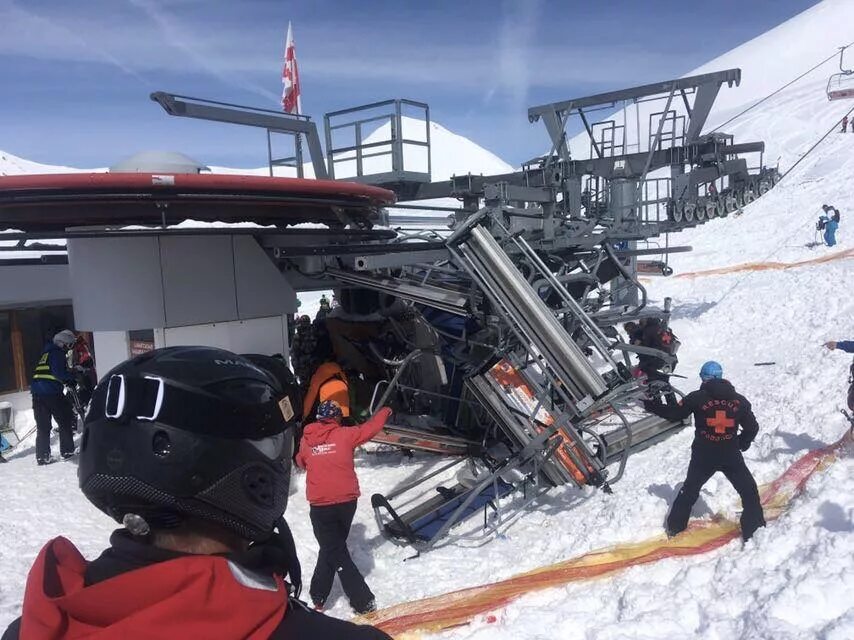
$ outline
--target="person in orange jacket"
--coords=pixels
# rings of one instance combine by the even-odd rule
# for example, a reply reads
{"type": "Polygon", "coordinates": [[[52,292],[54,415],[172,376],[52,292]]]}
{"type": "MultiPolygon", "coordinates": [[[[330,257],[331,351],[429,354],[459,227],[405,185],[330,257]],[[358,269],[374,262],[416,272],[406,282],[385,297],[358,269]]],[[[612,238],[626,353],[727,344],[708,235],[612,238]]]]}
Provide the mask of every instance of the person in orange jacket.
{"type": "Polygon", "coordinates": [[[303,403],[303,422],[304,424],[320,404],[325,401],[331,400],[337,403],[342,412],[344,418],[350,417],[349,384],[345,373],[338,363],[330,361],[320,365],[311,376],[308,388],[303,403]]]}
{"type": "Polygon", "coordinates": [[[347,546],[347,539],[355,513],[360,490],[354,466],[353,454],[356,447],[370,440],[382,430],[391,414],[391,409],[383,408],[367,421],[359,426],[345,427],[341,424],[343,414],[340,405],[333,400],[325,400],[319,405],[316,416],[317,420],[305,427],[295,463],[306,470],[306,493],[310,506],[310,517],[314,533],[320,548],[317,563],[312,577],[309,592],[316,609],[322,610],[332,586],[336,572],[353,609],[360,614],[376,610],[375,597],[351,558],[347,546]]]}

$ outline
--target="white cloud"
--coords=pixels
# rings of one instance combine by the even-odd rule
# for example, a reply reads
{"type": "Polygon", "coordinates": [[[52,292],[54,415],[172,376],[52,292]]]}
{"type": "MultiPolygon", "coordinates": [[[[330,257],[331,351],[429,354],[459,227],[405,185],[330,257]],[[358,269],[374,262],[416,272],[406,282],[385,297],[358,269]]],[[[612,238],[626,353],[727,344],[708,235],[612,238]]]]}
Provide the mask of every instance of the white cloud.
{"type": "Polygon", "coordinates": [[[88,37],[86,30],[76,29],[75,25],[59,22],[22,7],[11,0],[1,0],[0,5],[0,54],[5,53],[18,54],[47,59],[79,61],[102,63],[111,65],[142,82],[146,81],[142,75],[124,60],[117,57],[88,37]]]}
{"type": "Polygon", "coordinates": [[[225,84],[254,93],[268,100],[278,101],[279,95],[254,82],[236,73],[232,66],[218,54],[217,50],[197,36],[192,29],[185,28],[178,19],[154,0],[129,0],[130,4],[143,12],[152,22],[167,44],[185,55],[184,60],[188,60],[204,72],[215,77],[225,84]]]}

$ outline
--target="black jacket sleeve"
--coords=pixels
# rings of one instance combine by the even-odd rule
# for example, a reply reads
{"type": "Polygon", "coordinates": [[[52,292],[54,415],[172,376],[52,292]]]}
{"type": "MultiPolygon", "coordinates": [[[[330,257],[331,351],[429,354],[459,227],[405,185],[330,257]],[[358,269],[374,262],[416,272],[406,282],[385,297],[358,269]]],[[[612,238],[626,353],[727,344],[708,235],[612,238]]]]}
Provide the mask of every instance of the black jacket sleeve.
{"type": "Polygon", "coordinates": [[[741,426],[741,432],[739,435],[739,440],[742,446],[749,446],[753,441],[758,433],[758,423],[753,413],[751,404],[743,396],[741,399],[741,409],[738,417],[738,421],[741,426]]]}
{"type": "Polygon", "coordinates": [[[271,635],[270,640],[316,639],[331,640],[393,640],[388,634],[372,626],[356,624],[324,615],[308,608],[300,602],[291,599],[284,618],[275,632],[271,635]]]}
{"type": "Polygon", "coordinates": [[[689,394],[677,405],[666,405],[659,402],[645,402],[644,405],[647,410],[654,414],[667,419],[676,421],[685,419],[693,413],[697,407],[699,395],[696,391],[689,394]]]}
{"type": "Polygon", "coordinates": [[[2,636],[2,640],[18,640],[20,636],[20,628],[21,618],[18,618],[11,623],[2,636]]]}
{"type": "Polygon", "coordinates": [[[642,345],[651,348],[663,350],[663,345],[661,339],[661,333],[662,327],[658,324],[645,327],[642,336],[642,345]]]}

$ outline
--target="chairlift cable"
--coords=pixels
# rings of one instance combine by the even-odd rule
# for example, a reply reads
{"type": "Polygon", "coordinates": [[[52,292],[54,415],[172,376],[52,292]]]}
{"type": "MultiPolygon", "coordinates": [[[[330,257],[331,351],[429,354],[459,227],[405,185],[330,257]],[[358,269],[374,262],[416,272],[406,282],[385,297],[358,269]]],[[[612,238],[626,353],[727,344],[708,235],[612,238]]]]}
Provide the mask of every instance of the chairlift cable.
{"type": "MultiPolygon", "coordinates": [[[[760,100],[713,129],[708,133],[713,133],[732,122],[790,86],[817,69],[838,55],[839,47],[836,52],[797,77],[764,97],[760,100]]],[[[843,50],[854,44],[854,41],[840,48],[843,50]]]]}
{"type": "MultiPolygon", "coordinates": [[[[833,132],[838,128],[838,121],[834,121],[834,123],[828,131],[817,141],[783,174],[777,182],[777,185],[781,181],[795,168],[814,150],[833,132]]],[[[854,107],[851,107],[845,115],[844,117],[850,117],[854,111],[854,107]]]]}

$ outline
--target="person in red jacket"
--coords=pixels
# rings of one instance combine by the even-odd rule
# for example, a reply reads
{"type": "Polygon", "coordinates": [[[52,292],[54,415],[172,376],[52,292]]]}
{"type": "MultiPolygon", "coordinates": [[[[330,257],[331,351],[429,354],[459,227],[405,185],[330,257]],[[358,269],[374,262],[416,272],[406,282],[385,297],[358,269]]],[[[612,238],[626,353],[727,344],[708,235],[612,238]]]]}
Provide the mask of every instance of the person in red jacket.
{"type": "Polygon", "coordinates": [[[3,633],[2,640],[97,638],[101,640],[196,638],[203,640],[290,640],[316,638],[327,640],[392,640],[382,630],[324,616],[300,601],[301,572],[293,538],[283,515],[288,500],[291,471],[291,414],[282,410],[283,390],[276,378],[235,353],[207,347],[167,347],[138,356],[115,367],[95,389],[85,421],[78,470],[80,489],[93,505],[124,526],[112,534],[109,548],[90,562],[63,536],[50,540],[38,555],[27,580],[21,616],[3,633]]]}
{"type": "Polygon", "coordinates": [[[347,539],[354,516],[360,491],[353,458],[355,448],[368,441],[381,431],[391,413],[390,409],[382,408],[368,421],[356,427],[344,427],[341,423],[343,415],[341,407],[333,400],[326,400],[319,405],[316,416],[318,420],[305,427],[295,462],[307,471],[306,492],[310,507],[310,517],[314,533],[320,548],[317,562],[311,582],[309,592],[316,609],[322,610],[332,586],[336,572],[353,609],[361,614],[376,610],[375,597],[351,558],[347,546],[347,539]]]}

